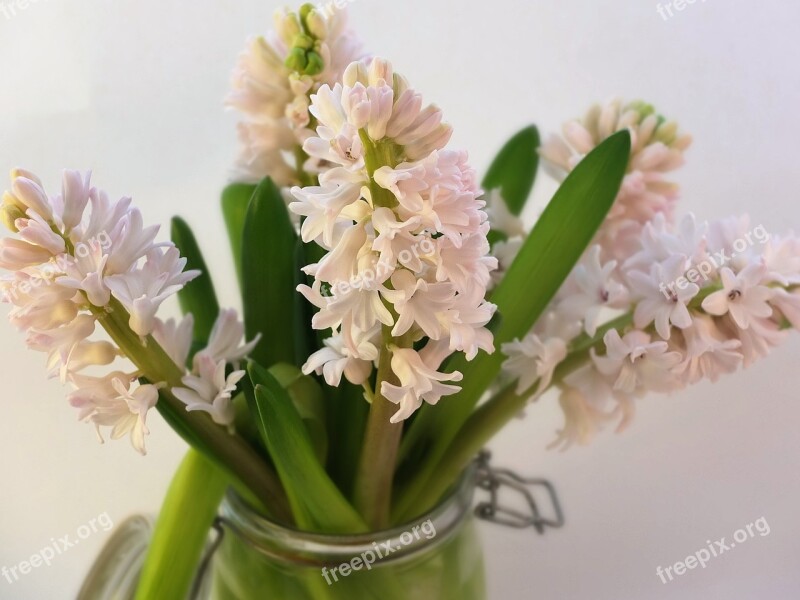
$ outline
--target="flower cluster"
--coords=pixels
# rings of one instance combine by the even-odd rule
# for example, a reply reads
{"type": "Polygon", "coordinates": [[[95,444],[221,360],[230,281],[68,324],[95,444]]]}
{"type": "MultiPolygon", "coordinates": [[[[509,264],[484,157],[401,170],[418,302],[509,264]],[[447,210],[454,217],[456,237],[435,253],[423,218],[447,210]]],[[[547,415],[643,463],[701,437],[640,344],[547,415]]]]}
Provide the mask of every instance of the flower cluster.
{"type": "Polygon", "coordinates": [[[545,166],[551,174],[560,180],[575,167],[586,154],[615,132],[627,129],[631,135],[631,159],[617,199],[598,235],[597,242],[602,249],[604,258],[623,261],[635,247],[643,226],[659,213],[671,220],[678,195],[678,186],[665,176],[683,164],[683,153],[691,143],[691,137],[680,132],[676,123],[666,120],[655,112],[652,106],[639,102],[625,104],[620,100],[614,100],[603,106],[592,106],[583,119],[567,122],[563,128],[563,136],[552,135],[540,150],[545,166]]]}
{"type": "MultiPolygon", "coordinates": [[[[618,420],[620,430],[633,416],[634,400],[649,392],[668,393],[704,379],[713,381],[764,356],[785,338],[787,326],[800,327],[800,240],[792,236],[769,236],[763,226],[752,226],[748,217],[726,219],[699,225],[691,214],[674,223],[671,213],[674,185],[665,183],[660,174],[678,165],[688,137],[676,137],[675,126],[657,123],[653,114],[641,119],[628,110],[618,117],[618,104],[598,112],[596,108],[584,122],[568,124],[564,133],[582,153],[621,125],[631,127],[637,141],[630,165],[638,165],[630,172],[613,209],[611,220],[621,218],[636,223],[637,234],[623,243],[600,234],[560,290],[544,317],[525,338],[503,345],[505,372],[517,382],[516,393],[537,398],[555,381],[567,422],[556,443],[587,442],[606,421],[618,420]],[[635,182],[643,182],[633,218],[633,207],[628,205],[635,182]],[[554,380],[554,374],[561,364],[568,367],[554,380]]],[[[552,160],[556,148],[567,148],[560,142],[553,142],[542,152],[552,160]]],[[[559,165],[572,168],[575,159],[564,154],[559,165]]]]}
{"type": "Polygon", "coordinates": [[[323,173],[318,186],[294,187],[290,210],[303,218],[301,233],[304,242],[314,241],[329,252],[317,263],[304,270],[316,279],[312,287],[302,285],[298,288],[319,310],[313,320],[313,328],[334,330],[324,348],[310,357],[303,371],[322,373],[330,385],[338,385],[342,374],[354,384],[364,384],[383,355],[391,352],[391,368],[398,383],[381,382],[381,394],[401,407],[391,419],[395,422],[407,418],[425,401],[432,404],[460,388],[447,382],[459,381],[462,374],[438,372],[443,360],[455,352],[464,352],[470,360],[481,350],[493,351],[492,335],[485,327],[496,308],[483,298],[497,260],[488,256],[489,246],[486,237],[489,227],[474,172],[467,164],[466,153],[444,149],[452,132],[436,106],[424,107],[421,96],[384,61],[376,58],[369,63],[355,62],[346,69],[342,83],[322,86],[312,98],[310,110],[318,122],[317,135],[304,142],[305,153],[335,166],[323,173]]]}
{"type": "MultiPolygon", "coordinates": [[[[0,240],[0,267],[11,272],[0,280],[3,301],[11,304],[10,321],[25,334],[28,347],[47,353],[49,373],[76,388],[68,396],[70,404],[79,409],[80,419],[94,423],[100,436],[100,427],[110,427],[113,440],[129,434],[135,448],[143,454],[147,412],[157,403],[160,390],[167,382],[138,383],[145,374],[137,368],[117,369],[112,364],[127,357],[118,340],[126,336],[144,348],[158,340],[177,366],[185,364],[191,343],[192,327],[191,317],[178,326],[171,322],[161,322],[155,315],[162,303],[200,273],[184,270],[187,261],[171,243],[155,243],[158,227],[144,227],[141,213],[131,206],[130,198],[111,201],[106,193],[92,186],[89,173],[64,171],[61,193],[48,198],[39,179],[27,170],[12,170],[12,188],[4,194],[1,212],[4,224],[17,236],[0,240]],[[121,331],[109,332],[111,340],[94,338],[98,322],[105,324],[110,318],[121,331]],[[103,377],[85,374],[90,367],[114,369],[103,377]]],[[[209,359],[195,357],[195,369],[208,382],[206,360],[234,360],[241,355],[232,351],[230,316],[225,314],[205,354],[209,359]]],[[[203,398],[213,404],[214,398],[206,394],[203,398]]],[[[187,401],[190,409],[198,403],[187,401]]]]}
{"type": "MultiPolygon", "coordinates": [[[[237,384],[246,376],[246,371],[240,369],[240,361],[251,352],[261,338],[260,334],[249,343],[243,343],[244,327],[234,309],[223,309],[213,327],[206,347],[193,356],[191,372],[182,378],[183,387],[174,387],[171,393],[186,406],[187,411],[202,411],[208,413],[216,423],[232,429],[235,417],[232,400],[237,384]],[[233,370],[228,369],[229,365],[233,365],[233,370]]],[[[161,324],[154,337],[169,354],[176,364],[182,365],[187,362],[192,340],[193,317],[190,313],[178,326],[171,320],[161,324]]]]}
{"type": "Polygon", "coordinates": [[[310,97],[322,84],[338,82],[347,65],[363,56],[360,43],[347,27],[345,11],[320,12],[310,4],[305,4],[297,14],[285,8],[277,11],[274,18],[276,32],[267,39],[261,36],[251,40],[239,60],[233,76],[232,90],[227,99],[227,105],[239,111],[245,119],[238,126],[242,150],[238,160],[236,177],[244,181],[258,182],[268,174],[280,187],[300,183],[300,173],[317,173],[322,166],[303,155],[301,148],[305,140],[313,134],[313,122],[309,111],[310,97]]]}

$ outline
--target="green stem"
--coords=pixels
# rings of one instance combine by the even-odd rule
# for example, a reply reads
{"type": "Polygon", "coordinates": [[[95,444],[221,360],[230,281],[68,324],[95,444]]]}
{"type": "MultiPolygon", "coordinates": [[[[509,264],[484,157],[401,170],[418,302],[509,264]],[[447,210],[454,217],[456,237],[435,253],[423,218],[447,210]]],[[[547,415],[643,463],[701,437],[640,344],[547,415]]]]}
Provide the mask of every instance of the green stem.
{"type": "Polygon", "coordinates": [[[190,449],[176,472],[163,503],[149,548],[137,589],[136,600],[150,600],[154,598],[187,598],[197,573],[197,568],[219,505],[230,482],[229,477],[194,450],[190,449]]]}
{"type": "Polygon", "coordinates": [[[582,334],[572,341],[569,347],[571,354],[577,352],[583,351],[595,346],[598,342],[602,341],[606,333],[612,329],[622,331],[633,323],[633,312],[628,312],[606,323],[598,328],[593,336],[586,334],[582,334]]]}
{"type": "MultiPolygon", "coordinates": [[[[368,524],[376,530],[389,526],[393,481],[397,463],[397,457],[403,430],[403,423],[390,423],[391,416],[398,409],[381,394],[381,385],[385,380],[397,384],[397,380],[391,369],[391,344],[401,347],[409,347],[413,344],[409,334],[396,339],[392,337],[391,329],[385,325],[375,385],[356,477],[354,492],[354,503],[368,524]]],[[[365,130],[360,130],[359,135],[364,147],[365,163],[373,205],[377,207],[394,208],[399,203],[392,192],[378,185],[374,177],[376,171],[385,166],[396,167],[402,150],[389,140],[373,141],[365,130]]]]}
{"type": "MultiPolygon", "coordinates": [[[[524,406],[533,393],[534,387],[520,395],[516,394],[513,385],[504,389],[473,412],[458,432],[451,444],[438,460],[433,463],[433,467],[422,473],[419,479],[402,491],[393,515],[393,523],[407,520],[432,507],[457,479],[462,471],[485,444],[489,442],[524,406]]],[[[591,336],[584,334],[575,339],[570,345],[570,352],[554,371],[551,387],[582,366],[590,359],[592,349],[601,344],[606,333],[613,329],[621,332],[633,323],[633,312],[628,312],[604,324],[591,336]]],[[[700,310],[704,299],[722,287],[718,284],[703,287],[688,305],[690,309],[700,310]]]]}
{"type": "Polygon", "coordinates": [[[381,394],[381,385],[383,381],[397,382],[391,368],[391,352],[388,346],[392,336],[387,327],[384,332],[384,341],[380,357],[373,399],[370,409],[356,479],[354,497],[355,507],[374,530],[385,529],[389,523],[393,481],[403,424],[390,422],[391,416],[398,408],[381,394]]]}
{"type": "Polygon", "coordinates": [[[365,166],[370,179],[369,186],[374,206],[392,208],[398,206],[398,201],[392,192],[378,185],[374,178],[375,172],[383,166],[396,167],[399,161],[400,149],[389,140],[373,141],[364,130],[360,130],[359,134],[364,147],[365,166]]]}
{"type": "MultiPolygon", "coordinates": [[[[520,412],[534,392],[533,386],[520,395],[516,394],[514,385],[509,385],[474,411],[458,431],[451,443],[438,459],[421,472],[414,481],[401,492],[393,516],[394,523],[406,520],[432,507],[457,479],[463,470],[486,443],[520,412]]],[[[570,344],[570,352],[554,371],[553,383],[559,382],[570,373],[581,367],[590,357],[590,349],[602,343],[604,335],[611,329],[623,330],[631,324],[633,318],[632,313],[626,313],[599,327],[594,336],[581,335],[570,344]]]]}
{"type": "Polygon", "coordinates": [[[512,383],[474,411],[459,431],[457,436],[435,469],[435,477],[429,479],[422,492],[412,504],[407,504],[404,510],[393,515],[392,521],[396,523],[407,522],[433,508],[440,499],[455,483],[469,464],[484,446],[514,418],[524,407],[531,393],[519,395],[515,393],[516,384],[512,383]]]}
{"type": "MultiPolygon", "coordinates": [[[[236,480],[248,488],[275,518],[290,519],[291,512],[279,480],[274,472],[248,443],[239,436],[218,425],[206,414],[198,411],[190,412],[169,391],[163,390],[157,408],[167,419],[172,427],[189,443],[204,453],[206,457],[232,474],[236,480]]],[[[93,313],[112,339],[141,372],[144,378],[153,383],[166,383],[169,389],[182,386],[183,368],[176,365],[151,335],[142,340],[128,326],[130,316],[125,308],[113,297],[107,308],[91,307],[93,313]]]]}

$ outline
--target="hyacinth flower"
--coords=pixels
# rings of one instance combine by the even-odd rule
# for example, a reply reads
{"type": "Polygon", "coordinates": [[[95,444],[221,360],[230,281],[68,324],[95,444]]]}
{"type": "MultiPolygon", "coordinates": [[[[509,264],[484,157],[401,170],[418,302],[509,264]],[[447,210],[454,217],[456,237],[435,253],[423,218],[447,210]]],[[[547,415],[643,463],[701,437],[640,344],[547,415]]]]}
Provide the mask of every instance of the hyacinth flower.
{"type": "Polygon", "coordinates": [[[327,14],[307,3],[297,13],[284,8],[275,12],[274,19],[275,31],[269,35],[254,37],[241,54],[232,78],[232,88],[225,103],[242,117],[238,127],[241,152],[234,169],[235,178],[240,181],[257,183],[268,176],[280,187],[311,182],[323,167],[305,154],[302,147],[305,140],[314,135],[314,118],[309,111],[311,97],[323,84],[339,82],[345,68],[352,62],[363,57],[360,42],[347,24],[347,12],[337,10],[327,14]]]}
{"type": "Polygon", "coordinates": [[[680,154],[690,138],[677,132],[677,127],[654,115],[651,108],[637,102],[621,111],[618,100],[601,109],[593,109],[582,126],[574,121],[564,126],[565,139],[554,137],[541,151],[554,168],[568,168],[571,164],[566,148],[585,147],[624,122],[650,144],[632,149],[627,180],[652,183],[639,187],[637,210],[650,218],[629,219],[625,216],[632,192],[623,187],[596,239],[549,306],[545,318],[524,337],[503,345],[509,396],[534,400],[552,386],[557,387],[566,422],[553,445],[587,444],[608,422],[616,422],[619,432],[632,420],[636,400],[648,393],[671,393],[705,379],[712,381],[753,363],[787,338],[789,328],[798,328],[800,265],[800,240],[792,235],[772,235],[745,215],[699,224],[690,213],[676,221],[673,208],[679,190],[675,184],[666,185],[662,174],[680,164],[680,154]],[[625,229],[636,234],[627,240],[616,234],[625,229]],[[646,151],[658,160],[642,158],[646,151]]]}
{"type": "Polygon", "coordinates": [[[296,200],[288,208],[303,218],[301,237],[304,243],[315,242],[326,251],[319,261],[302,269],[314,278],[313,286],[302,285],[297,289],[319,309],[312,319],[312,327],[334,333],[303,367],[303,372],[324,374],[328,384],[337,387],[343,374],[350,382],[365,387],[371,408],[359,473],[356,503],[380,525],[388,524],[389,496],[377,497],[388,490],[403,422],[425,402],[432,405],[460,390],[461,372],[439,372],[442,363],[455,352],[463,352],[468,359],[494,350],[491,333],[486,329],[496,307],[483,299],[496,260],[489,256],[488,225],[473,170],[467,165],[465,153],[445,150],[452,128],[441,123],[441,113],[435,106],[423,106],[422,98],[385,60],[373,59],[368,66],[356,61],[345,71],[342,84],[324,86],[313,96],[310,111],[318,119],[317,137],[309,137],[303,148],[309,155],[335,165],[320,176],[319,186],[291,189],[296,200]],[[369,380],[375,370],[374,386],[369,380]]]}
{"type": "MultiPolygon", "coordinates": [[[[630,425],[637,400],[649,393],[672,393],[704,379],[712,381],[749,365],[786,339],[789,328],[798,328],[800,241],[793,235],[772,235],[745,215],[699,224],[691,214],[677,218],[678,186],[666,176],[680,165],[691,138],[645,103],[624,104],[617,100],[591,109],[583,120],[566,123],[563,137],[553,136],[538,149],[547,171],[561,181],[585,163],[592,150],[623,130],[629,132],[632,142],[622,181],[612,204],[585,252],[526,334],[500,343],[503,371],[493,384],[494,394],[465,419],[454,443],[444,450],[425,487],[411,488],[411,492],[430,501],[442,491],[436,480],[462,468],[466,461],[511,419],[549,390],[556,387],[565,422],[550,448],[589,443],[608,423],[616,423],[617,432],[630,425]]],[[[490,235],[499,266],[491,285],[502,286],[530,240],[519,218],[520,210],[515,187],[493,191],[489,201],[490,235]]],[[[519,145],[524,131],[499,155],[519,145]]]]}
{"type": "Polygon", "coordinates": [[[10,191],[4,192],[1,212],[5,226],[15,235],[0,240],[0,267],[8,272],[0,282],[3,301],[11,305],[10,322],[25,334],[27,347],[47,354],[47,372],[69,386],[68,402],[77,409],[79,419],[93,425],[101,442],[107,430],[112,440],[128,436],[135,450],[144,455],[148,414],[155,406],[179,431],[186,432],[240,485],[250,488],[263,499],[271,498],[278,513],[286,508],[275,474],[235,432],[231,396],[244,371],[225,371],[247,354],[254,343],[242,344],[243,330],[234,311],[223,311],[206,339],[207,347],[194,355],[194,367],[186,368],[196,324],[190,314],[180,323],[160,320],[156,315],[160,305],[201,274],[196,270],[186,270],[187,260],[171,242],[155,242],[158,226],[144,227],[141,213],[131,205],[130,197],[112,201],[105,192],[91,185],[89,172],[63,171],[61,193],[48,197],[38,177],[27,170],[14,169],[10,191]]]}
{"type": "MultiPolygon", "coordinates": [[[[24,332],[29,348],[47,353],[47,372],[69,386],[68,401],[102,438],[126,438],[144,455],[148,416],[153,407],[191,446],[164,504],[138,590],[138,599],[186,597],[223,494],[232,485],[254,507],[279,524],[312,533],[360,534],[402,525],[430,511],[456,483],[484,445],[532,402],[556,387],[566,420],[553,446],[587,443],[605,424],[629,425],[638,399],[649,392],[665,393],[748,366],[800,326],[800,240],[771,234],[742,217],[701,224],[677,213],[678,188],[672,177],[691,139],[647,104],[616,101],[592,110],[541,145],[536,127],[526,127],[507,142],[482,178],[469,164],[466,152],[449,148],[452,131],[439,108],[429,104],[385,59],[368,57],[346,22],[346,12],[308,6],[276,13],[274,33],[251,40],[237,62],[226,104],[238,112],[241,151],[221,201],[242,298],[242,311],[220,309],[212,279],[189,225],[177,217],[172,224],[172,242],[160,241],[127,197],[114,202],[90,183],[89,175],[66,170],[60,194],[48,196],[37,176],[15,169],[0,214],[12,235],[0,242],[0,266],[10,273],[0,282],[12,323],[24,332]],[[522,217],[541,160],[561,185],[530,230],[522,217]],[[161,305],[177,295],[184,318],[164,318],[161,305]]],[[[311,597],[327,597],[316,582],[308,582],[311,597]]]]}

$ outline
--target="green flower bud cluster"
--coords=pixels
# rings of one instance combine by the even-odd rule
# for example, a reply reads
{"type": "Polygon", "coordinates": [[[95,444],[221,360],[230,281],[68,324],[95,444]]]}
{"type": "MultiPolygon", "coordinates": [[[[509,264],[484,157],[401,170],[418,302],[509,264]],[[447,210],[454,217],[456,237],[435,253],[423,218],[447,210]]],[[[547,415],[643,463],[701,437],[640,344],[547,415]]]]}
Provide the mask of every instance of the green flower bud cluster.
{"type": "Polygon", "coordinates": [[[653,137],[654,140],[669,146],[676,140],[678,131],[678,124],[672,121],[668,121],[663,115],[657,113],[655,107],[651,104],[638,100],[630,103],[626,106],[626,110],[635,110],[640,114],[639,123],[652,114],[656,114],[657,124],[653,137]]]}
{"type": "Polygon", "coordinates": [[[307,3],[300,8],[299,14],[295,15],[293,36],[290,49],[285,62],[286,67],[293,71],[302,75],[314,76],[319,74],[324,70],[325,64],[319,51],[320,41],[327,36],[327,27],[324,19],[313,4],[307,3]]]}

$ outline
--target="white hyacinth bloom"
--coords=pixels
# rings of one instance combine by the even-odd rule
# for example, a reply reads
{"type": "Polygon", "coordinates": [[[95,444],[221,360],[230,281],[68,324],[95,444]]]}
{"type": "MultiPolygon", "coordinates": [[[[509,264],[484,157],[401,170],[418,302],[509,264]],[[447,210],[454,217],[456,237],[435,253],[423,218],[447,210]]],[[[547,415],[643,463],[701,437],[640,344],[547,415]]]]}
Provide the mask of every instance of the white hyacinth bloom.
{"type": "Polygon", "coordinates": [[[250,40],[240,56],[232,77],[232,87],[225,104],[237,111],[242,119],[238,126],[241,149],[233,176],[240,181],[257,182],[269,175],[280,187],[300,183],[300,169],[315,173],[323,172],[324,166],[316,159],[298,159],[298,152],[307,138],[314,136],[309,126],[311,120],[309,96],[318,91],[323,84],[331,84],[340,80],[347,65],[363,57],[360,43],[347,25],[347,11],[336,10],[329,14],[314,8],[299,15],[284,9],[276,11],[274,19],[277,33],[267,38],[259,37],[250,40]]]}
{"type": "MultiPolygon", "coordinates": [[[[303,147],[311,157],[337,165],[320,176],[320,186],[293,187],[290,211],[304,218],[301,233],[304,242],[314,241],[329,252],[317,263],[303,270],[315,278],[313,285],[297,287],[319,310],[311,322],[314,329],[334,329],[334,337],[304,365],[304,372],[323,372],[328,383],[338,382],[343,374],[351,383],[365,383],[375,364],[388,358],[380,352],[382,327],[396,349],[390,364],[404,369],[422,359],[406,345],[423,340],[421,355],[436,358],[437,366],[452,352],[464,352],[469,361],[481,350],[493,352],[492,334],[486,328],[496,308],[484,300],[497,260],[489,256],[488,223],[475,172],[468,166],[465,153],[444,149],[452,130],[442,122],[441,111],[432,106],[424,107],[420,95],[382,59],[348,65],[340,83],[322,86],[311,97],[310,113],[318,120],[316,135],[308,138],[303,147]]],[[[420,396],[413,400],[389,385],[381,385],[401,407],[392,420],[404,420],[425,401],[434,403],[443,395],[460,389],[437,382],[460,380],[460,374],[440,374],[430,365],[415,375],[414,385],[420,396]]]]}
{"type": "Polygon", "coordinates": [[[702,303],[703,309],[710,314],[720,316],[730,313],[731,317],[741,329],[747,329],[750,325],[754,318],[765,318],[772,315],[773,310],[768,301],[773,298],[774,292],[769,288],[761,284],[764,276],[764,266],[757,264],[748,266],[736,275],[731,269],[726,267],[721,270],[722,289],[709,295],[702,303]]]}
{"type": "Polygon", "coordinates": [[[530,391],[534,384],[539,381],[532,399],[536,398],[549,387],[555,368],[567,357],[567,345],[563,340],[557,337],[543,340],[536,334],[530,333],[522,339],[503,344],[502,351],[508,357],[503,365],[507,372],[518,380],[516,393],[520,395],[530,391]]]}
{"type": "Polygon", "coordinates": [[[230,375],[226,375],[226,363],[223,359],[216,363],[207,356],[199,361],[195,373],[185,376],[182,381],[185,387],[178,387],[171,390],[175,397],[186,405],[188,411],[202,411],[208,413],[217,424],[231,427],[234,421],[235,413],[232,404],[232,396],[239,381],[246,375],[245,371],[233,371],[230,375]]]}
{"type": "Polygon", "coordinates": [[[3,301],[13,305],[9,317],[14,325],[24,331],[29,348],[47,354],[47,373],[78,388],[69,395],[70,401],[81,410],[81,419],[91,422],[98,428],[110,426],[113,439],[129,434],[136,450],[145,453],[146,415],[159,398],[155,385],[130,386],[139,373],[125,374],[116,371],[105,377],[90,377],[83,374],[86,370],[110,365],[126,355],[113,341],[93,338],[98,320],[118,309],[117,301],[130,311],[130,327],[143,337],[160,327],[158,334],[169,356],[179,365],[184,365],[191,340],[191,324],[178,327],[158,321],[155,315],[158,306],[199,273],[183,271],[186,262],[171,243],[154,243],[158,227],[145,227],[140,212],[131,206],[129,197],[112,202],[105,193],[91,185],[89,172],[64,171],[60,194],[48,197],[38,177],[20,168],[12,171],[12,189],[3,195],[2,220],[17,236],[0,240],[0,266],[13,272],[0,281],[3,301]],[[167,340],[177,335],[180,340],[167,340]]]}
{"type": "Polygon", "coordinates": [[[456,382],[462,380],[462,376],[459,372],[449,373],[442,373],[426,364],[420,354],[412,349],[391,347],[392,357],[391,363],[392,369],[399,381],[399,385],[395,385],[388,382],[382,382],[381,393],[387,400],[399,405],[399,410],[390,418],[391,422],[396,423],[408,418],[412,414],[425,402],[435,405],[442,396],[454,394],[460,390],[459,386],[450,385],[441,382],[456,382]]]}
{"type": "Polygon", "coordinates": [[[681,385],[671,371],[682,360],[679,353],[668,350],[668,344],[663,341],[651,341],[651,337],[646,333],[634,330],[621,337],[616,330],[611,330],[603,337],[607,354],[600,356],[593,352],[592,359],[599,372],[613,381],[613,388],[627,394],[634,394],[646,390],[661,392],[673,391],[681,385]]]}

